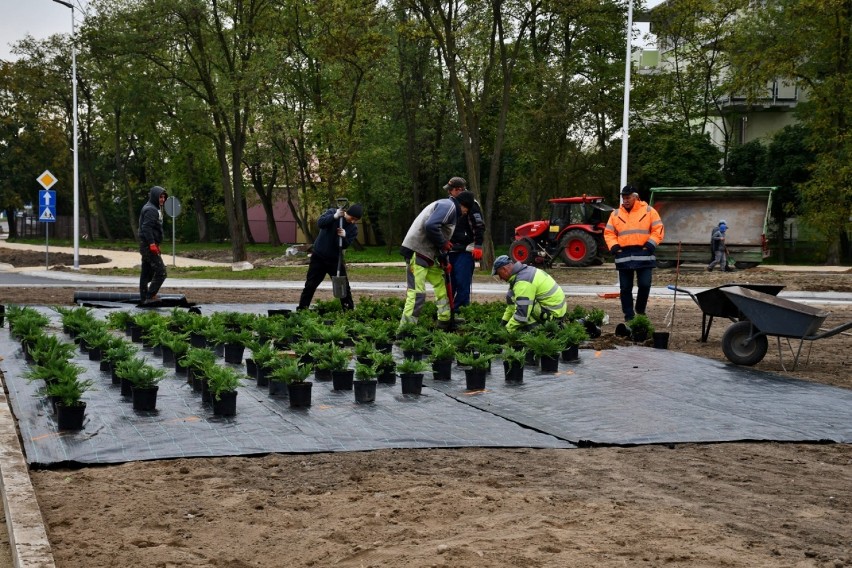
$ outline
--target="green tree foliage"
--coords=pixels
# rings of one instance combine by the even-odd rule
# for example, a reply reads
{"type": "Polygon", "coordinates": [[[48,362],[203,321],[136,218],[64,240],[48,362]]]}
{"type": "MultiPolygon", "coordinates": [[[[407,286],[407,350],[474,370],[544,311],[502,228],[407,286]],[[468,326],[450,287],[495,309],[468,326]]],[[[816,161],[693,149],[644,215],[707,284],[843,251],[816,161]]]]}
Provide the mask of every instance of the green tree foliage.
{"type": "Polygon", "coordinates": [[[797,105],[797,117],[807,127],[810,134],[806,140],[815,157],[809,180],[801,184],[804,215],[825,234],[829,244],[828,263],[835,264],[840,260],[842,243],[848,245],[849,218],[852,213],[852,172],[849,100],[852,94],[852,0],[777,0],[773,2],[761,3],[742,20],[732,47],[733,60],[737,70],[738,87],[754,99],[758,98],[764,85],[778,78],[791,80],[806,90],[808,100],[797,105]]]}
{"type": "Polygon", "coordinates": [[[703,133],[713,129],[719,131],[725,155],[731,142],[732,133],[722,115],[720,103],[731,91],[730,54],[728,50],[728,39],[742,10],[751,3],[747,0],[674,0],[662,4],[654,10],[654,31],[664,42],[666,50],[661,65],[662,72],[655,76],[654,85],[660,95],[654,116],[661,117],[667,122],[674,122],[691,133],[703,133]]]}
{"type": "Polygon", "coordinates": [[[647,198],[647,192],[651,187],[692,186],[711,186],[722,185],[724,181],[720,168],[721,151],[709,141],[709,136],[699,133],[691,134],[682,129],[669,125],[658,125],[632,131],[629,151],[630,179],[642,192],[643,198],[647,198]]]}

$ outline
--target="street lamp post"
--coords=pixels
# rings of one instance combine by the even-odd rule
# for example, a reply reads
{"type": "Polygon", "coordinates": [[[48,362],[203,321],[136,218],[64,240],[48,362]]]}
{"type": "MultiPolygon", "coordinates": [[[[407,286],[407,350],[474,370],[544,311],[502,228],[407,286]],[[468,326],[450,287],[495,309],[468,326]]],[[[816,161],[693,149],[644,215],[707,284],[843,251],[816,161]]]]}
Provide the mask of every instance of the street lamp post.
{"type": "Polygon", "coordinates": [[[631,73],[632,39],[633,11],[633,0],[629,0],[628,5],[628,11],[626,41],[626,57],[624,91],[622,142],[620,184],[619,189],[627,185],[628,137],[629,139],[629,116],[631,73]]]}
{"type": "Polygon", "coordinates": [[[76,34],[74,5],[63,0],[52,0],[55,2],[65,6],[71,9],[72,21],[72,94],[73,116],[73,229],[73,266],[74,270],[79,270],[79,171],[78,148],[78,119],[77,88],[76,65],[76,53],[75,38],[76,34]]]}

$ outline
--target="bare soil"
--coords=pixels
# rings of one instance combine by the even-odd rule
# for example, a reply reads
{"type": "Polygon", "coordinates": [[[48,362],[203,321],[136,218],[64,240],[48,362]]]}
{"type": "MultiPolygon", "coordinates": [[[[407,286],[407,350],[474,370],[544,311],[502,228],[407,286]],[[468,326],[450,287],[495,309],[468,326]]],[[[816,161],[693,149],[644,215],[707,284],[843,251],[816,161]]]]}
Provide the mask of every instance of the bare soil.
{"type": "MultiPolygon", "coordinates": [[[[547,450],[515,449],[387,450],[370,452],[157,461],[73,470],[31,472],[59,567],[136,566],[148,567],[195,566],[264,567],[298,566],[479,567],[719,566],[750,567],[808,566],[833,567],[852,566],[852,445],[742,443],[547,450]]],[[[687,295],[676,301],[652,299],[648,314],[659,329],[674,315],[669,348],[725,362],[719,341],[729,322],[716,320],[707,343],[700,343],[701,312],[687,295]]],[[[789,289],[850,291],[850,274],[781,274],[757,269],[731,274],[657,270],[654,284],[702,287],[732,281],[781,281],[789,289]]],[[[813,342],[808,363],[786,372],[772,348],[757,369],[851,389],[849,335],[813,342]]],[[[69,304],[74,290],[70,289],[0,290],[2,303],[69,304]]],[[[608,348],[623,341],[612,334],[620,315],[618,299],[581,297],[570,301],[589,307],[603,307],[612,318],[594,348],[608,348]]],[[[555,271],[562,284],[615,284],[612,270],[555,271]]],[[[240,290],[240,300],[246,303],[293,303],[299,291],[240,290]]],[[[234,301],[230,290],[187,290],[187,298],[199,304],[234,301]]],[[[825,328],[852,320],[852,309],[846,306],[825,306],[831,313],[825,328]]],[[[789,350],[783,361],[790,368],[789,350]]]]}

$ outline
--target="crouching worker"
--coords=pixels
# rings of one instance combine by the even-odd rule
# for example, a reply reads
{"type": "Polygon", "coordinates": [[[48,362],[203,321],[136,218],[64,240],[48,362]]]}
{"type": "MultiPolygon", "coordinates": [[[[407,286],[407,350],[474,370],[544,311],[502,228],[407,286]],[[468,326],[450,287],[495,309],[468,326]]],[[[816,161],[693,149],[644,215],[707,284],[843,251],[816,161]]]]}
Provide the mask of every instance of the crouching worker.
{"type": "Polygon", "coordinates": [[[530,329],[543,322],[551,320],[562,320],[566,314],[567,308],[564,291],[552,277],[544,271],[534,267],[515,262],[505,255],[501,255],[494,261],[492,274],[497,276],[503,281],[508,282],[510,287],[506,297],[508,305],[502,318],[503,323],[510,331],[530,329]]]}

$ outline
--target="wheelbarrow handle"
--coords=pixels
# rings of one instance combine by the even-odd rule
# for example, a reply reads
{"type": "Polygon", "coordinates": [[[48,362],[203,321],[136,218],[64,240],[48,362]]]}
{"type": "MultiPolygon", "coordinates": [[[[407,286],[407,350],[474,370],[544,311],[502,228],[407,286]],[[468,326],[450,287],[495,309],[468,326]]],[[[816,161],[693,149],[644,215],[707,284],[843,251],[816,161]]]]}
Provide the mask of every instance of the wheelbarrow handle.
{"type": "Polygon", "coordinates": [[[681,292],[689,295],[692,299],[697,301],[695,295],[689,291],[671,284],[666,287],[669,289],[677,292],[681,292]]]}

